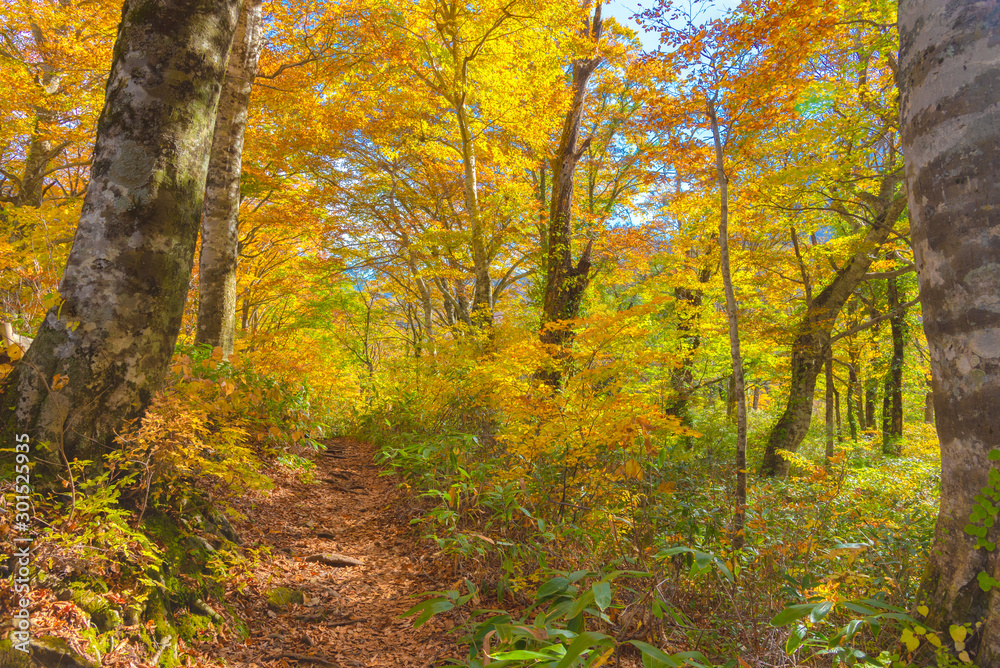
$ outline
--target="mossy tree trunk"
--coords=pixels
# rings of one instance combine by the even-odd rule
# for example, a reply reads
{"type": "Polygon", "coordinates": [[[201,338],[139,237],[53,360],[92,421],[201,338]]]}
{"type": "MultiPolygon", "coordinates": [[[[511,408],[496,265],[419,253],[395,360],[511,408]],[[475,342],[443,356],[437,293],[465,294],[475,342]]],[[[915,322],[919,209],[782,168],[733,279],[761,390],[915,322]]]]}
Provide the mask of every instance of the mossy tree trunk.
{"type": "MultiPolygon", "coordinates": [[[[1000,2],[940,2],[936,0],[902,0],[899,7],[902,147],[905,155],[912,237],[932,371],[934,405],[941,448],[941,499],[934,543],[918,600],[931,608],[925,626],[947,630],[951,624],[973,624],[966,646],[977,666],[1000,666],[1000,589],[979,586],[980,573],[1000,578],[1000,550],[977,549],[977,539],[965,531],[978,496],[998,467],[988,456],[1000,443],[1000,411],[996,410],[1000,387],[1000,68],[1000,2]]],[[[1000,522],[985,531],[984,539],[1000,543],[1000,522]]]]}
{"type": "Polygon", "coordinates": [[[248,106],[263,40],[262,0],[246,0],[240,15],[216,118],[206,186],[201,227],[201,249],[199,261],[199,297],[196,342],[221,347],[226,355],[232,352],[235,338],[238,245],[238,220],[243,146],[248,114],[248,106]]]}
{"type": "Polygon", "coordinates": [[[124,422],[141,414],[163,382],[178,333],[191,272],[217,104],[241,2],[237,0],[128,0],[124,5],[94,151],[91,177],[76,234],[59,289],[63,302],[48,312],[28,353],[9,378],[2,395],[4,432],[27,432],[36,445],[50,444],[39,452],[38,461],[56,467],[75,458],[98,461],[124,422]]]}

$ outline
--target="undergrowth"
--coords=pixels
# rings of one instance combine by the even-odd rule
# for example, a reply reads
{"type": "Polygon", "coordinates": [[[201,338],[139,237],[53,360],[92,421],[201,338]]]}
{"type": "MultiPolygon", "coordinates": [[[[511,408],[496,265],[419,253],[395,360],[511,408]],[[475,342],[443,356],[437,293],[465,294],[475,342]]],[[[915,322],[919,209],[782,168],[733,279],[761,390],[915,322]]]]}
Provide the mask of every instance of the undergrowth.
{"type": "MultiPolygon", "coordinates": [[[[559,394],[532,382],[529,365],[507,350],[502,358],[464,367],[428,364],[416,378],[397,378],[356,418],[356,433],[377,443],[381,459],[421,503],[414,524],[450,558],[467,584],[455,590],[432,592],[411,610],[419,623],[432,614],[460,614],[468,655],[454,660],[464,666],[596,666],[622,656],[640,657],[645,666],[854,665],[907,666],[946,661],[962,644],[945,630],[922,627],[915,595],[930,543],[936,511],[939,468],[932,429],[910,425],[903,457],[885,457],[876,438],[840,439],[834,461],[824,464],[821,433],[810,433],[787,480],[750,478],[744,547],[732,549],[734,430],[721,403],[702,396],[694,424],[683,428],[618,376],[612,363],[600,367],[600,379],[577,374],[559,394]]],[[[751,434],[760,434],[775,417],[773,409],[752,412],[751,434]]]]}
{"type": "MultiPolygon", "coordinates": [[[[90,462],[74,462],[73,470],[61,473],[62,487],[54,492],[32,491],[32,560],[31,587],[33,638],[46,634],[72,639],[86,654],[108,665],[151,656],[162,666],[186,665],[195,659],[191,643],[215,637],[244,639],[248,631],[226,599],[227,592],[242,591],[262,548],[242,543],[231,522],[243,518],[233,501],[251,491],[265,491],[274,485],[264,472],[269,465],[296,466],[305,477],[309,470],[298,465],[300,448],[321,448],[315,439],[325,436],[327,408],[306,387],[290,385],[275,374],[258,371],[263,367],[253,358],[224,357],[220,348],[181,346],[174,358],[166,386],[142,419],[126,427],[94,475],[90,462]]],[[[0,600],[4,627],[10,626],[15,603],[13,559],[3,561],[0,600]]],[[[11,545],[15,531],[15,488],[7,484],[0,507],[0,540],[11,545]]],[[[44,447],[33,450],[32,456],[44,456],[44,447]]]]}

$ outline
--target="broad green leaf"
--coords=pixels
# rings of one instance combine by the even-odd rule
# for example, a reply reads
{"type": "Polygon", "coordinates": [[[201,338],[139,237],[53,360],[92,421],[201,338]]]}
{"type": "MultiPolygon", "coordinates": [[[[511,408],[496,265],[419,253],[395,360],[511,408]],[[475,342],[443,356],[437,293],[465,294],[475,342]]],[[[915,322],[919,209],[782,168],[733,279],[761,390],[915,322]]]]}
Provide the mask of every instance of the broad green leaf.
{"type": "Polygon", "coordinates": [[[672,668],[676,668],[683,665],[681,661],[667,654],[660,649],[654,646],[644,642],[636,640],[627,641],[638,649],[643,653],[644,657],[650,657],[661,664],[672,668]]]}
{"type": "Polygon", "coordinates": [[[613,640],[604,634],[593,632],[583,632],[567,647],[565,656],[559,662],[555,668],[567,668],[572,665],[574,660],[578,657],[585,651],[596,645],[603,646],[610,642],[613,643],[613,640]]]}
{"type": "Polygon", "coordinates": [[[827,616],[834,606],[834,603],[829,601],[825,601],[818,604],[810,613],[810,619],[812,622],[816,622],[820,621],[827,616]]]}
{"type": "Polygon", "coordinates": [[[804,625],[797,625],[793,630],[788,639],[785,646],[786,653],[791,654],[797,650],[804,640],[808,631],[804,625]]]}
{"type": "Polygon", "coordinates": [[[592,591],[594,596],[594,600],[602,612],[612,603],[612,593],[610,583],[606,582],[597,582],[592,587],[592,591]]]}
{"type": "Polygon", "coordinates": [[[525,650],[516,650],[512,651],[492,654],[493,658],[504,661],[509,660],[524,660],[528,659],[551,660],[554,658],[551,654],[545,654],[540,652],[525,650]]]}
{"type": "Polygon", "coordinates": [[[409,616],[420,613],[414,621],[414,627],[418,627],[425,623],[435,614],[453,609],[454,605],[450,600],[438,598],[425,601],[414,606],[402,614],[403,617],[409,616]]]}
{"type": "Polygon", "coordinates": [[[769,621],[772,626],[783,626],[811,614],[818,604],[813,603],[801,604],[789,606],[784,609],[769,621]]]}
{"type": "Polygon", "coordinates": [[[542,585],[539,589],[536,596],[536,600],[542,600],[549,597],[566,591],[571,583],[567,578],[559,576],[551,579],[542,585]]]}

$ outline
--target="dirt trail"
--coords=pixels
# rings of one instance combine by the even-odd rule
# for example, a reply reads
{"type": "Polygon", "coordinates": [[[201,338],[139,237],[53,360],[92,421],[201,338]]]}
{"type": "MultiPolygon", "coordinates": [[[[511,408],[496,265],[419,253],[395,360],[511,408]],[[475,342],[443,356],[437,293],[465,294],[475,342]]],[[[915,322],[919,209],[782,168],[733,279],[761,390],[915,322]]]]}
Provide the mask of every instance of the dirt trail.
{"type": "Polygon", "coordinates": [[[446,564],[432,558],[433,545],[422,543],[408,524],[406,506],[391,478],[380,476],[369,445],[341,439],[328,442],[328,454],[316,455],[315,484],[304,484],[290,476],[276,481],[279,488],[241,509],[250,519],[239,528],[246,544],[262,543],[273,547],[273,557],[262,559],[249,590],[226,597],[250,627],[251,637],[245,644],[223,638],[198,645],[201,653],[226,660],[234,668],[337,665],[343,668],[384,666],[428,668],[444,664],[445,657],[456,654],[454,636],[444,634],[451,622],[434,620],[418,629],[399,615],[417,601],[410,596],[428,590],[448,588],[452,577],[446,564]],[[268,604],[267,593],[277,587],[286,587],[304,593],[304,603],[280,607],[268,604]],[[362,566],[336,567],[305,561],[309,556],[334,553],[362,561],[362,566]]]}

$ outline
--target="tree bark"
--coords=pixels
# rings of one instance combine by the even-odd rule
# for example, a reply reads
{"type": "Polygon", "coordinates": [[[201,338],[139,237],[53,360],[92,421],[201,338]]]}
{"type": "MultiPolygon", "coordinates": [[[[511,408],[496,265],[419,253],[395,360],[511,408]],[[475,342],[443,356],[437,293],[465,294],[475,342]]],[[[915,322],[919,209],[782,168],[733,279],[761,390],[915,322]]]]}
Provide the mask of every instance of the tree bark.
{"type": "Polygon", "coordinates": [[[9,377],[2,395],[3,432],[26,432],[40,449],[38,463],[58,466],[76,458],[99,462],[124,422],[141,414],[163,382],[180,326],[193,262],[215,112],[241,3],[237,0],[129,0],[124,6],[94,152],[92,171],[80,221],[60,286],[63,303],[49,311],[26,356],[9,377]]]}
{"type": "Polygon", "coordinates": [[[263,41],[262,0],[246,0],[240,15],[229,59],[226,78],[219,102],[209,163],[201,227],[201,249],[199,263],[199,297],[196,342],[222,348],[226,356],[232,352],[235,339],[238,239],[238,220],[243,147],[251,92],[263,41]]]}
{"type": "MultiPolygon", "coordinates": [[[[590,278],[592,242],[588,245],[575,264],[572,252],[572,207],[575,169],[589,143],[589,139],[578,147],[581,124],[584,116],[589,78],[603,60],[599,57],[574,60],[571,106],[564,121],[559,146],[551,164],[552,176],[546,259],[546,281],[541,322],[540,341],[554,348],[549,365],[537,375],[551,387],[558,387],[562,381],[562,364],[566,348],[571,344],[572,334],[568,323],[578,317],[581,302],[590,278]]],[[[602,34],[601,1],[596,3],[592,22],[587,24],[586,33],[596,47],[602,34]]]]}
{"type": "Polygon", "coordinates": [[[789,398],[784,411],[769,434],[760,471],[761,475],[782,476],[788,474],[789,464],[777,450],[796,451],[808,431],[811,418],[817,377],[824,364],[834,324],[846,301],[863,279],[875,256],[875,251],[888,237],[897,219],[905,207],[905,198],[894,193],[900,177],[888,174],[883,180],[878,198],[879,212],[861,245],[849,262],[837,272],[832,281],[813,299],[797,329],[797,334],[792,346],[789,398]]]}
{"type": "Polygon", "coordinates": [[[746,471],[747,419],[744,372],[740,346],[738,323],[738,308],[731,274],[728,229],[728,211],[729,207],[728,178],[725,172],[722,140],[714,100],[708,99],[706,110],[710,124],[714,143],[716,175],[720,190],[719,238],[720,242],[720,267],[725,293],[731,357],[733,368],[731,380],[735,400],[737,421],[736,466],[736,505],[734,516],[732,543],[734,550],[741,550],[745,543],[746,471]]]}
{"type": "MultiPolygon", "coordinates": [[[[913,244],[931,364],[935,414],[941,449],[941,499],[934,543],[917,601],[930,607],[926,625],[945,630],[952,624],[972,624],[966,647],[977,666],[1000,666],[1000,589],[983,590],[977,578],[984,572],[991,578],[1000,578],[1000,552],[977,547],[977,539],[965,531],[979,496],[997,474],[997,463],[988,457],[998,444],[1000,417],[995,401],[1000,392],[1000,245],[997,241],[1000,213],[1000,62],[996,45],[1000,40],[1000,3],[902,0],[899,7],[902,144],[905,157],[913,244]]],[[[985,531],[985,541],[1000,542],[999,522],[985,531]]]]}
{"type": "Polygon", "coordinates": [[[13,202],[16,205],[33,207],[37,208],[41,206],[45,189],[45,177],[49,164],[64,150],[62,146],[43,136],[43,126],[51,121],[52,113],[46,109],[36,108],[36,119],[35,128],[30,141],[27,155],[18,193],[13,202]]]}

